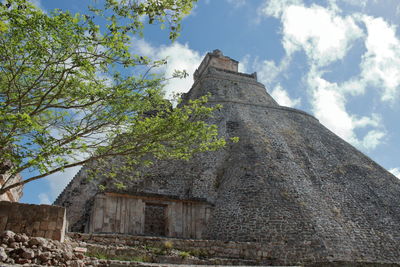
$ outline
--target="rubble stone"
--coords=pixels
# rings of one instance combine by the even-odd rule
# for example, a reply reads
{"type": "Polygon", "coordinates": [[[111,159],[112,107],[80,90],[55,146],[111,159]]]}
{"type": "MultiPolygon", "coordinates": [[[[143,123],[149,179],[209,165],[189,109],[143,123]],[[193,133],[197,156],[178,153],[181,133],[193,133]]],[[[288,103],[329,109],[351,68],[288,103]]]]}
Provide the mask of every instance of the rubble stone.
{"type": "Polygon", "coordinates": [[[2,247],[0,247],[0,263],[1,261],[5,262],[8,258],[8,257],[4,248],[2,247]]]}
{"type": "MultiPolygon", "coordinates": [[[[53,240],[39,237],[30,237],[24,234],[16,234],[11,231],[6,231],[1,233],[0,245],[0,265],[3,266],[1,263],[14,264],[14,263],[22,265],[26,264],[35,265],[35,264],[51,266],[69,266],[70,264],[78,259],[73,250],[73,246],[53,240]],[[9,243],[10,239],[14,242],[9,243]],[[15,242],[14,239],[18,241],[21,242],[15,242]]],[[[79,259],[84,260],[87,258],[82,254],[80,254],[79,259]]],[[[77,266],[83,266],[79,262],[74,264],[77,266]]]]}
{"type": "Polygon", "coordinates": [[[47,242],[45,238],[38,237],[35,237],[31,238],[28,242],[28,243],[31,247],[36,246],[42,246],[42,247],[46,245],[47,242]]]}
{"type": "Polygon", "coordinates": [[[20,256],[23,258],[27,259],[31,259],[35,257],[35,254],[33,250],[29,249],[24,249],[24,250],[20,256]]]}
{"type": "Polygon", "coordinates": [[[15,234],[14,232],[7,230],[3,232],[1,236],[4,240],[4,238],[11,239],[9,238],[14,238],[15,234]]]}

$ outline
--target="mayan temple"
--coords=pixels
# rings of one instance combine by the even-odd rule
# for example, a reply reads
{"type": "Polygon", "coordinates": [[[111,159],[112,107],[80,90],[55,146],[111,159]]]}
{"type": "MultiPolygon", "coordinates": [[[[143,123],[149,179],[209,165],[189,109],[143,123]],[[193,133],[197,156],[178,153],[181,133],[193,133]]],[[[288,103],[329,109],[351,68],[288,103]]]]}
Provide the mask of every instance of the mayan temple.
{"type": "Polygon", "coordinates": [[[56,200],[55,204],[66,207],[70,230],[89,233],[117,233],[231,241],[259,242],[267,251],[274,264],[293,264],[319,262],[344,261],[351,262],[355,260],[367,263],[400,263],[400,180],[322,125],[316,118],[300,110],[281,106],[268,94],[263,84],[257,82],[257,74],[238,73],[238,62],[216,50],[207,54],[194,74],[194,83],[190,91],[183,95],[184,100],[193,99],[210,93],[210,104],[223,104],[222,108],[207,122],[218,125],[221,137],[239,137],[241,141],[229,145],[222,150],[197,155],[190,161],[160,161],[144,171],[142,178],[127,182],[128,187],[124,190],[99,191],[95,182],[86,181],[85,167],[80,171],[56,200]]]}

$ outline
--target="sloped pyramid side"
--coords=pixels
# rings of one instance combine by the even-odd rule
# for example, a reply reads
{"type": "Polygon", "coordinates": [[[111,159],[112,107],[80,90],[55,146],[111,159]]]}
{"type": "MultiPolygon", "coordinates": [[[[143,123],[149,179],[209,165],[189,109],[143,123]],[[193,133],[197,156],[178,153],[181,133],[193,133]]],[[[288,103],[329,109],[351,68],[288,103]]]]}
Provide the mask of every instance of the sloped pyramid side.
{"type": "MultiPolygon", "coordinates": [[[[219,151],[198,155],[188,162],[180,161],[161,161],[145,171],[146,176],[129,184],[125,193],[137,194],[142,193],[163,195],[181,199],[200,198],[214,204],[212,213],[204,234],[211,239],[261,242],[270,249],[270,259],[276,264],[291,264],[307,262],[356,261],[376,263],[400,263],[400,181],[391,174],[324,127],[313,117],[301,111],[279,106],[266,92],[264,86],[257,82],[256,76],[210,67],[201,72],[189,93],[183,97],[189,99],[211,93],[210,104],[220,103],[224,105],[209,122],[218,125],[221,135],[227,138],[238,136],[240,141],[219,151]]],[[[82,228],[89,207],[84,208],[81,200],[70,206],[70,212],[81,218],[76,224],[82,228]]],[[[96,193],[91,190],[80,189],[88,201],[96,193]]],[[[68,202],[75,203],[74,199],[79,197],[70,195],[68,202]]]]}
{"type": "MultiPolygon", "coordinates": [[[[210,92],[214,95],[211,101],[219,102],[224,105],[217,123],[220,128],[221,134],[227,137],[236,136],[240,137],[240,142],[231,146],[221,155],[213,158],[214,173],[208,176],[214,178],[215,191],[213,201],[215,205],[206,233],[209,239],[214,239],[262,242],[271,247],[271,257],[284,264],[311,261],[331,261],[400,262],[400,182],[397,178],[327,129],[314,118],[300,111],[276,106],[271,102],[265,101],[266,97],[249,98],[257,87],[249,88],[245,79],[241,80],[234,92],[247,92],[245,101],[230,93],[223,88],[234,88],[236,83],[225,74],[220,73],[219,77],[206,74],[202,81],[193,88],[191,94],[195,95],[204,92],[210,92]],[[220,96],[224,96],[222,101],[218,101],[220,96]]],[[[191,190],[196,196],[196,188],[206,188],[198,185],[191,190]]],[[[201,183],[201,179],[195,182],[201,183]]]]}

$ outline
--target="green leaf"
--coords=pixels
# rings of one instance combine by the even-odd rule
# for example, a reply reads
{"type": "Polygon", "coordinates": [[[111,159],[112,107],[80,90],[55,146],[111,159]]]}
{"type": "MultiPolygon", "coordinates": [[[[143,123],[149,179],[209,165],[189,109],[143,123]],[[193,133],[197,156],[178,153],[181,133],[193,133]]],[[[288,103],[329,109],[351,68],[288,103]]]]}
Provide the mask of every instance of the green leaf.
{"type": "MultiPolygon", "coordinates": [[[[196,153],[219,149],[225,145],[225,139],[219,138],[217,128],[204,122],[217,109],[204,106],[208,101],[205,96],[174,108],[170,102],[164,99],[163,88],[168,78],[186,78],[186,71],[175,71],[172,77],[151,73],[151,69],[167,64],[165,59],[156,61],[144,56],[131,54],[132,36],[141,36],[143,32],[143,15],[164,27],[167,20],[171,40],[178,36],[181,19],[190,12],[195,1],[189,0],[154,1],[138,1],[136,5],[126,5],[127,1],[106,0],[89,7],[90,13],[80,15],[57,9],[45,13],[25,0],[6,0],[12,5],[9,9],[0,4],[0,67],[0,147],[5,148],[0,155],[0,162],[11,161],[14,165],[12,170],[16,173],[26,170],[40,172],[42,178],[55,171],[82,164],[97,167],[88,173],[95,179],[108,172],[108,178],[115,182],[115,186],[122,189],[124,185],[123,180],[139,176],[139,166],[150,166],[156,158],[177,158],[187,160],[196,153]],[[150,71],[148,76],[134,75],[146,69],[150,71]],[[125,162],[115,167],[111,163],[116,160],[125,162]],[[27,5],[22,9],[17,6],[27,5]]],[[[100,185],[100,189],[105,191],[105,185],[100,185]]]]}

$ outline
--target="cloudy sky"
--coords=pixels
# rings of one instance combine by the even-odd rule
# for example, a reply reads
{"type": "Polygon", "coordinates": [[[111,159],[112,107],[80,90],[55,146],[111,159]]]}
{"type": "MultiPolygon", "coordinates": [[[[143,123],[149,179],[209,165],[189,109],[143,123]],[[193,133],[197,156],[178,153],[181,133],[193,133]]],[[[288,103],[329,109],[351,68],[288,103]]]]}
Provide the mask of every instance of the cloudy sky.
{"type": "MultiPolygon", "coordinates": [[[[182,34],[175,43],[168,42],[167,33],[154,26],[146,29],[144,39],[133,39],[132,44],[132,52],[159,58],[168,58],[168,64],[164,70],[168,76],[176,69],[184,69],[192,74],[199,64],[206,53],[218,48],[226,55],[241,62],[240,71],[248,73],[257,72],[259,81],[266,85],[267,90],[279,104],[300,109],[317,117],[322,124],[400,178],[400,125],[399,120],[400,104],[400,1],[396,0],[200,0],[191,14],[184,19],[182,34]]],[[[27,185],[22,202],[37,203],[51,203],[78,170],[74,168],[62,174],[53,175],[45,180],[27,185]]],[[[35,4],[46,10],[56,8],[69,9],[73,12],[81,12],[89,2],[78,0],[34,0],[35,4]]],[[[168,94],[188,91],[192,83],[192,75],[186,79],[171,82],[166,89],[168,94]]]]}

